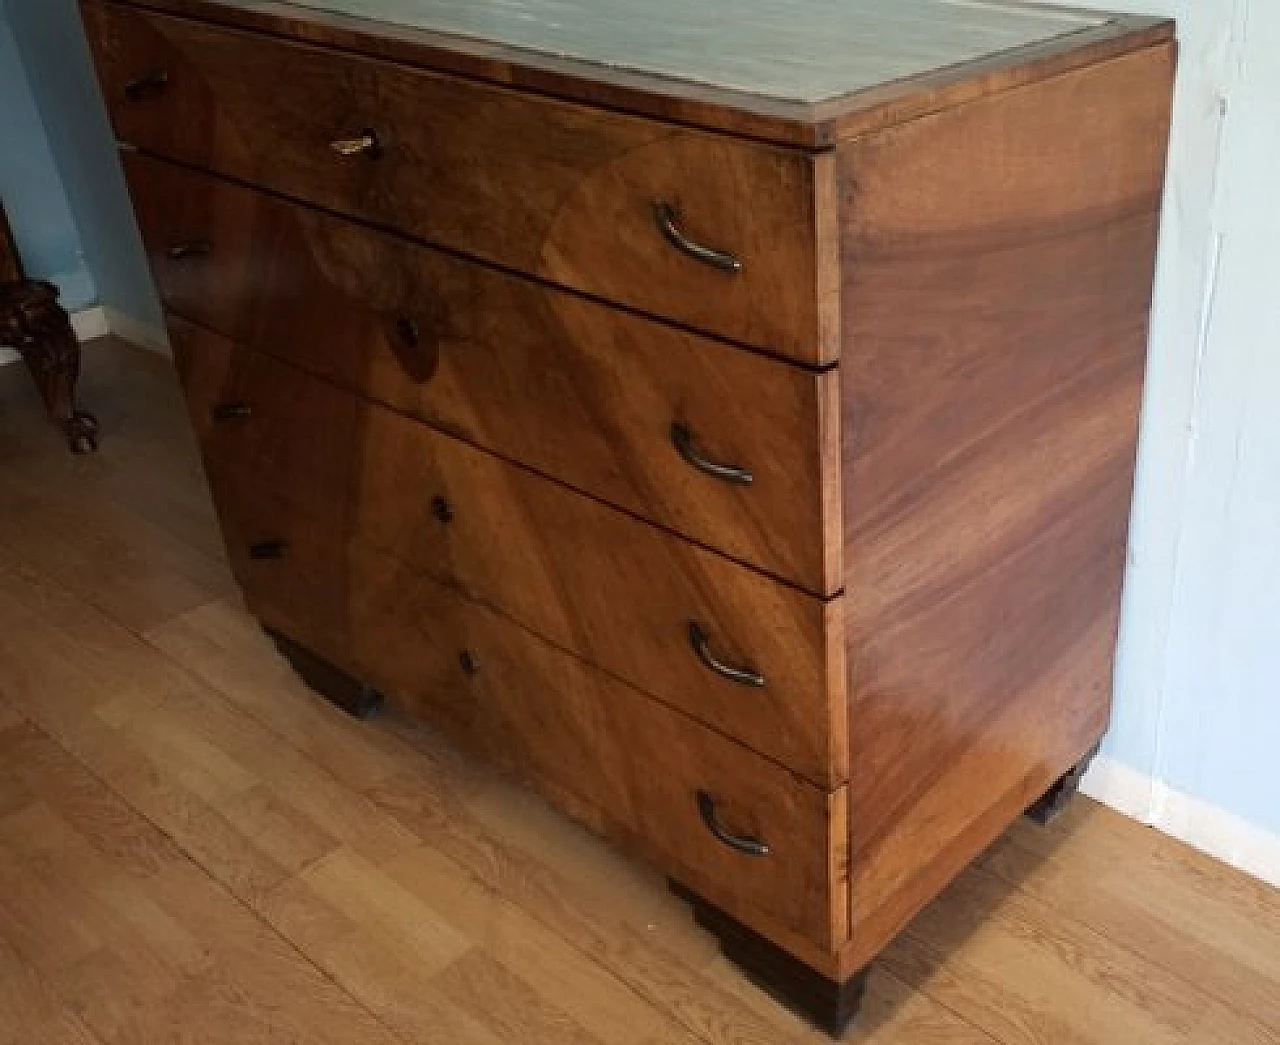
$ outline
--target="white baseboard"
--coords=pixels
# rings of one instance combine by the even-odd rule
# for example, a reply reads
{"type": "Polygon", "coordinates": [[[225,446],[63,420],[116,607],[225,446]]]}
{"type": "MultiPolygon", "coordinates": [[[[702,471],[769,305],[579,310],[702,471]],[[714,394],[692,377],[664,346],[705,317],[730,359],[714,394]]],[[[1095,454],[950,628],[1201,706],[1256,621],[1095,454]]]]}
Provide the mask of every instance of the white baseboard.
{"type": "Polygon", "coordinates": [[[1170,788],[1164,783],[1104,756],[1099,756],[1082,782],[1082,791],[1100,802],[1274,886],[1280,887],[1280,838],[1224,810],[1170,788]]]}
{"type": "Polygon", "coordinates": [[[70,316],[72,327],[79,341],[84,342],[108,335],[111,331],[108,323],[107,310],[102,306],[94,306],[72,312],[70,316]]]}
{"type": "Polygon", "coordinates": [[[141,347],[167,355],[171,354],[167,334],[163,329],[144,322],[108,306],[94,306],[71,313],[71,322],[78,339],[83,342],[109,335],[114,335],[141,347]]]}
{"type": "Polygon", "coordinates": [[[172,355],[168,336],[164,328],[155,326],[109,307],[105,309],[108,331],[113,334],[136,345],[167,356],[172,355]]]}

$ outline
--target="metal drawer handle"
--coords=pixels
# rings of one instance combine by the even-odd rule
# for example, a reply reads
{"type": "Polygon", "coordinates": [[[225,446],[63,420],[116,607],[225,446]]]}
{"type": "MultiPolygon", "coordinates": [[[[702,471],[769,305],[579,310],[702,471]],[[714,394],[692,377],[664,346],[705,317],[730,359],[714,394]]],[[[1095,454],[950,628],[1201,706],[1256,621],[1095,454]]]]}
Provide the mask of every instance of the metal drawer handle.
{"type": "Polygon", "coordinates": [[[250,546],[249,553],[251,560],[278,560],[284,558],[288,548],[288,542],[282,539],[273,539],[255,543],[250,546]]]}
{"type": "Polygon", "coordinates": [[[697,450],[692,430],[686,425],[676,421],[671,427],[670,434],[671,441],[681,456],[694,467],[708,475],[725,482],[738,485],[751,485],[753,481],[753,473],[749,470],[738,466],[719,463],[711,460],[697,450]]]}
{"type": "Polygon", "coordinates": [[[140,101],[147,97],[159,94],[166,88],[169,82],[168,72],[164,70],[154,70],[124,85],[124,94],[129,101],[140,101]]]}
{"type": "Polygon", "coordinates": [[[688,630],[691,645],[695,653],[704,664],[714,672],[738,684],[754,688],[763,688],[766,684],[765,676],[753,669],[737,667],[723,663],[712,653],[706,633],[697,622],[690,622],[688,630]]]}
{"type": "Polygon", "coordinates": [[[356,137],[335,140],[330,143],[330,148],[339,155],[345,157],[366,156],[374,159],[381,154],[382,149],[377,134],[372,130],[366,129],[362,134],[356,137]]]}
{"type": "Polygon", "coordinates": [[[215,421],[227,421],[245,419],[251,416],[251,408],[248,403],[238,402],[231,402],[216,405],[213,409],[212,414],[215,421]]]}
{"type": "Polygon", "coordinates": [[[666,202],[656,202],[653,209],[655,221],[667,240],[678,249],[697,260],[726,273],[736,274],[742,271],[742,264],[734,255],[698,244],[687,237],[678,226],[679,215],[677,210],[666,202]]]}
{"type": "Polygon", "coordinates": [[[169,259],[179,261],[196,257],[201,257],[209,255],[213,249],[209,241],[196,240],[174,244],[168,247],[166,253],[169,259]]]}
{"type": "Polygon", "coordinates": [[[707,791],[699,790],[696,795],[700,815],[707,828],[718,840],[731,849],[752,857],[765,857],[771,855],[771,848],[767,843],[755,838],[735,835],[727,830],[718,820],[715,800],[707,791]]]}

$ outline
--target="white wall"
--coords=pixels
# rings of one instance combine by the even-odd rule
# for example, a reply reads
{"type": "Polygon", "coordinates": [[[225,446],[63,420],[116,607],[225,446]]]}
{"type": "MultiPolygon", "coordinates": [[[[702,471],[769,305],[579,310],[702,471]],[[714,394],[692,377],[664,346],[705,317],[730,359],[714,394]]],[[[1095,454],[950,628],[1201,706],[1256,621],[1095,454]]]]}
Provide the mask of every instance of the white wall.
{"type": "Polygon", "coordinates": [[[1126,810],[1280,884],[1280,425],[1280,6],[1275,0],[1112,0],[1112,8],[1177,16],[1181,52],[1167,201],[1163,227],[1112,729],[1100,765],[1087,787],[1126,810]]]}

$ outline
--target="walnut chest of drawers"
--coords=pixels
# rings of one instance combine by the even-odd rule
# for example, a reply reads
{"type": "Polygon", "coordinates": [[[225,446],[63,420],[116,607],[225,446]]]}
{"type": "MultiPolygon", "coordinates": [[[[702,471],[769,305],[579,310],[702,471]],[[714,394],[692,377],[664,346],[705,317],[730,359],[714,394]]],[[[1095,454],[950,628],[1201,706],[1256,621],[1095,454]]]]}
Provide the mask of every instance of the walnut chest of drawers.
{"type": "Polygon", "coordinates": [[[83,0],[81,5],[236,575],[253,610],[312,685],[356,710],[384,695],[543,790],[554,802],[659,864],[735,958],[833,1029],[853,1012],[866,965],[900,928],[1017,816],[1067,793],[1107,726],[1175,53],[1171,24],[1158,20],[927,0],[815,4],[808,33],[771,0],[735,5],[722,34],[709,0],[635,11],[577,0],[513,4],[336,0],[311,6],[248,0],[83,0]]]}

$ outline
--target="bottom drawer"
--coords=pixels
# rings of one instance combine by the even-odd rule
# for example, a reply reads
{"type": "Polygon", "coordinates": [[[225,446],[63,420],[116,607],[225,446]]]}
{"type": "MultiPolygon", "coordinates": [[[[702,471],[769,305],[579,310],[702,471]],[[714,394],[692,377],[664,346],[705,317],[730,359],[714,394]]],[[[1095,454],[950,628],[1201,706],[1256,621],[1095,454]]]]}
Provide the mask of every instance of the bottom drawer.
{"type": "Polygon", "coordinates": [[[743,921],[785,945],[800,942],[830,953],[848,938],[845,789],[828,793],[584,662],[369,545],[352,540],[239,481],[215,474],[211,478],[236,572],[253,611],[268,625],[303,643],[499,765],[531,781],[604,833],[644,851],[667,871],[743,921]],[[285,543],[247,552],[266,537],[285,543]]]}

